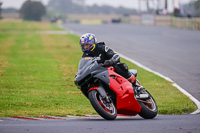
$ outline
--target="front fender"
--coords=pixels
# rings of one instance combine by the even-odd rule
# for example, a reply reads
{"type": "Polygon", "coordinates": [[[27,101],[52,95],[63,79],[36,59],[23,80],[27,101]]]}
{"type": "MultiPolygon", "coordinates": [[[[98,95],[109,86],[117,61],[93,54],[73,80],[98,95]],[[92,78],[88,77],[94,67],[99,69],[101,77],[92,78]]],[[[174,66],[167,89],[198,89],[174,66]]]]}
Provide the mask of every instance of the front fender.
{"type": "Polygon", "coordinates": [[[89,89],[88,92],[88,93],[92,90],[98,90],[98,87],[93,87],[89,89]]]}
{"type": "Polygon", "coordinates": [[[105,90],[101,84],[99,87],[93,87],[88,90],[88,94],[91,90],[97,90],[102,97],[105,98],[107,95],[105,90]]]}

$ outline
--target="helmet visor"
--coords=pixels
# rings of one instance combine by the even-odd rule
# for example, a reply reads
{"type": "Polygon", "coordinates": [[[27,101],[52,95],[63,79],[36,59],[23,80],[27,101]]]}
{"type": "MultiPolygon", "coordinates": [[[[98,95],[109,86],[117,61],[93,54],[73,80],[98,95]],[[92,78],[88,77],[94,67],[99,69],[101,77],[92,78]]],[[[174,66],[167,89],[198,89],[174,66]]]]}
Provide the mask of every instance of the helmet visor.
{"type": "Polygon", "coordinates": [[[88,43],[85,43],[81,45],[81,48],[84,53],[86,51],[89,50],[92,45],[88,43]]]}

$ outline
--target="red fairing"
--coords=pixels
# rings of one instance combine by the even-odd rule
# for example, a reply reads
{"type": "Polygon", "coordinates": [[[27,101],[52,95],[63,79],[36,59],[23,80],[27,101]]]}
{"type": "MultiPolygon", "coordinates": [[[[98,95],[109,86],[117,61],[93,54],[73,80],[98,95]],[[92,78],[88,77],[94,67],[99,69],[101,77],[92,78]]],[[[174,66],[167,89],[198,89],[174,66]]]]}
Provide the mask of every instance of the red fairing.
{"type": "Polygon", "coordinates": [[[111,70],[108,69],[110,81],[110,85],[109,88],[113,90],[116,94],[116,99],[117,99],[116,103],[116,107],[118,112],[118,114],[135,115],[136,115],[141,112],[141,107],[139,103],[137,101],[134,96],[134,93],[132,85],[128,80],[114,72],[115,71],[111,70]]]}
{"type": "Polygon", "coordinates": [[[108,66],[110,67],[105,67],[109,70],[115,71],[115,68],[112,66],[108,66]]]}

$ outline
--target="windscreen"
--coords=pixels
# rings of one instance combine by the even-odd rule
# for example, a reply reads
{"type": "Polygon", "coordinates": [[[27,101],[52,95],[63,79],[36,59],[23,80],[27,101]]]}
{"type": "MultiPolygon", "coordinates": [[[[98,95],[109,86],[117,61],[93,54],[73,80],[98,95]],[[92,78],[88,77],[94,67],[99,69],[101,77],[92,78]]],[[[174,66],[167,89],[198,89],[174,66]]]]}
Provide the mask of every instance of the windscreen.
{"type": "Polygon", "coordinates": [[[79,67],[77,68],[81,69],[88,65],[89,64],[93,63],[92,62],[92,58],[86,57],[88,58],[82,58],[79,63],[79,67]]]}
{"type": "Polygon", "coordinates": [[[79,63],[78,72],[78,73],[82,70],[86,69],[93,61],[91,57],[85,57],[87,58],[82,58],[79,63]]]}

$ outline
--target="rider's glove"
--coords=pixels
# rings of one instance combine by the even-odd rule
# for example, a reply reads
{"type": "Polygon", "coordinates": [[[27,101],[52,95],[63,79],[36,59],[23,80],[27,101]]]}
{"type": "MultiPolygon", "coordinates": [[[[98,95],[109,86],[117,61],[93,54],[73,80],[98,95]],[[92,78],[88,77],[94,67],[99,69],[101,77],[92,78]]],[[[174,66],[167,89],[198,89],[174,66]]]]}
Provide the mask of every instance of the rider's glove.
{"type": "Polygon", "coordinates": [[[112,66],[114,63],[112,59],[110,60],[105,60],[104,64],[102,65],[105,67],[112,66]]]}

